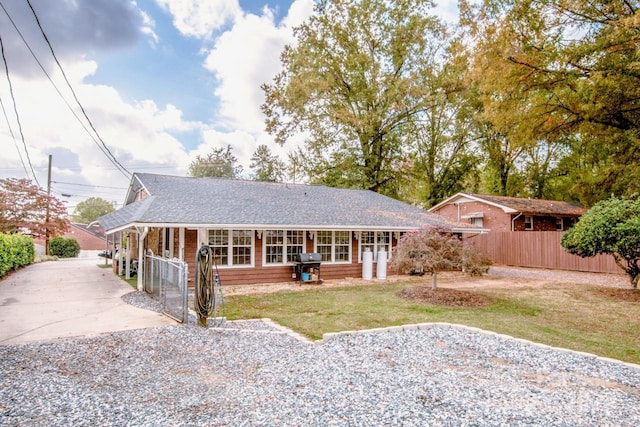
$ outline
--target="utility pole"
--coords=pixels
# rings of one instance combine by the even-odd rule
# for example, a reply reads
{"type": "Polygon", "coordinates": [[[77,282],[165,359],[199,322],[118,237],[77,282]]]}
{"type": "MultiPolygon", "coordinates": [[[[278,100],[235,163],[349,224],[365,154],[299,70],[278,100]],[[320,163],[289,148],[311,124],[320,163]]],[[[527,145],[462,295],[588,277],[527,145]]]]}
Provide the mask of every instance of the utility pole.
{"type": "Polygon", "coordinates": [[[50,235],[49,231],[50,211],[50,204],[51,182],[52,156],[52,155],[48,155],[48,169],[47,192],[47,196],[48,194],[47,201],[46,213],[45,226],[45,255],[49,255],[49,241],[50,235]]]}

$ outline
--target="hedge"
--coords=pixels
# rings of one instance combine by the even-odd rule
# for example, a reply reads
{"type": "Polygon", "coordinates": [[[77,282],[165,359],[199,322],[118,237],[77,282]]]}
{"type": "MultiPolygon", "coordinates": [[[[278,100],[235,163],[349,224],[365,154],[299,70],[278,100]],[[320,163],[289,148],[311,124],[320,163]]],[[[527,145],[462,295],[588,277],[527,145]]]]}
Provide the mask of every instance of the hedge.
{"type": "Polygon", "coordinates": [[[35,257],[35,251],[33,239],[29,236],[18,234],[8,234],[0,233],[0,278],[7,273],[16,269],[32,263],[35,257]]]}
{"type": "Polygon", "coordinates": [[[57,256],[63,258],[70,258],[77,257],[80,251],[80,246],[76,239],[73,238],[55,237],[49,240],[49,254],[53,256],[57,256]]]}

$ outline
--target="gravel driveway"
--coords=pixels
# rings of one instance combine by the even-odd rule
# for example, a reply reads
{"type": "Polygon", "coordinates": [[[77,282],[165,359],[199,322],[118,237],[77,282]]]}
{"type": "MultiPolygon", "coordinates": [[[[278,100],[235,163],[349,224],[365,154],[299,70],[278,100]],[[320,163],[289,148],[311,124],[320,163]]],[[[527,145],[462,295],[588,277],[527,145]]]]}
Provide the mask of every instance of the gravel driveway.
{"type": "MultiPolygon", "coordinates": [[[[445,325],[415,325],[410,327],[325,336],[323,342],[311,343],[267,320],[228,322],[222,328],[201,329],[191,320],[189,324],[125,331],[88,338],[61,339],[50,342],[0,346],[0,425],[49,426],[83,425],[214,426],[406,426],[445,425],[634,426],[640,425],[640,367],[578,353],[556,349],[477,330],[445,325]]],[[[135,291],[124,298],[133,305],[156,310],[154,301],[135,291]]]]}

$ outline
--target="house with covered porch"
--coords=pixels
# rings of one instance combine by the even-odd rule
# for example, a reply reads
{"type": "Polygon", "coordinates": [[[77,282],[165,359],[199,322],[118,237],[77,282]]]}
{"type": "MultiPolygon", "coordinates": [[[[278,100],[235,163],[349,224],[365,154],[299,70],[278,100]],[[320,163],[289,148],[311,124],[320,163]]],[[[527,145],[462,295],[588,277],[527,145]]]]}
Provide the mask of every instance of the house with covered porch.
{"type": "MultiPolygon", "coordinates": [[[[97,220],[108,235],[118,233],[122,236],[121,248],[126,248],[126,262],[136,259],[142,261],[146,254],[178,259],[187,262],[192,283],[195,272],[196,253],[203,244],[213,248],[221,282],[225,285],[285,282],[295,280],[292,267],[298,253],[318,253],[321,257],[323,279],[362,277],[363,252],[372,251],[374,265],[380,252],[389,258],[403,233],[427,225],[443,225],[458,233],[477,233],[483,230],[471,225],[458,223],[371,191],[333,188],[324,186],[211,178],[199,178],[135,173],[131,180],[123,207],[97,220]]],[[[139,283],[144,272],[138,270],[139,283]]]]}

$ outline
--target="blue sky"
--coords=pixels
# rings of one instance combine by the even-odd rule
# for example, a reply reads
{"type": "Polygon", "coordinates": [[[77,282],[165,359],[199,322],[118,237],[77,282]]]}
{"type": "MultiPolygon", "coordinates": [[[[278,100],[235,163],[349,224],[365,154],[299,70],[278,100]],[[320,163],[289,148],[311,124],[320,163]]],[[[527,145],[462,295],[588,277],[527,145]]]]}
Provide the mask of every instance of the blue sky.
{"type": "MultiPolygon", "coordinates": [[[[260,84],[270,81],[280,68],[279,55],[285,44],[293,42],[292,29],[312,14],[313,0],[29,0],[76,94],[107,147],[129,171],[185,175],[190,162],[216,148],[230,145],[248,175],[251,155],[259,144],[266,144],[284,159],[293,146],[278,147],[264,130],[260,84]]],[[[128,180],[103,153],[99,142],[91,132],[51,55],[26,0],[1,0],[0,31],[12,87],[6,78],[6,67],[1,63],[0,97],[7,119],[0,117],[0,172],[0,177],[35,178],[41,186],[46,187],[48,156],[53,155],[52,184],[53,194],[67,201],[71,212],[76,203],[94,195],[118,203],[123,201],[128,180]],[[29,46],[50,77],[45,75],[29,51],[29,46]],[[14,99],[20,123],[14,112],[14,99]],[[13,20],[22,37],[8,19],[13,20]]],[[[439,11],[455,11],[455,1],[444,1],[439,11]]]]}

